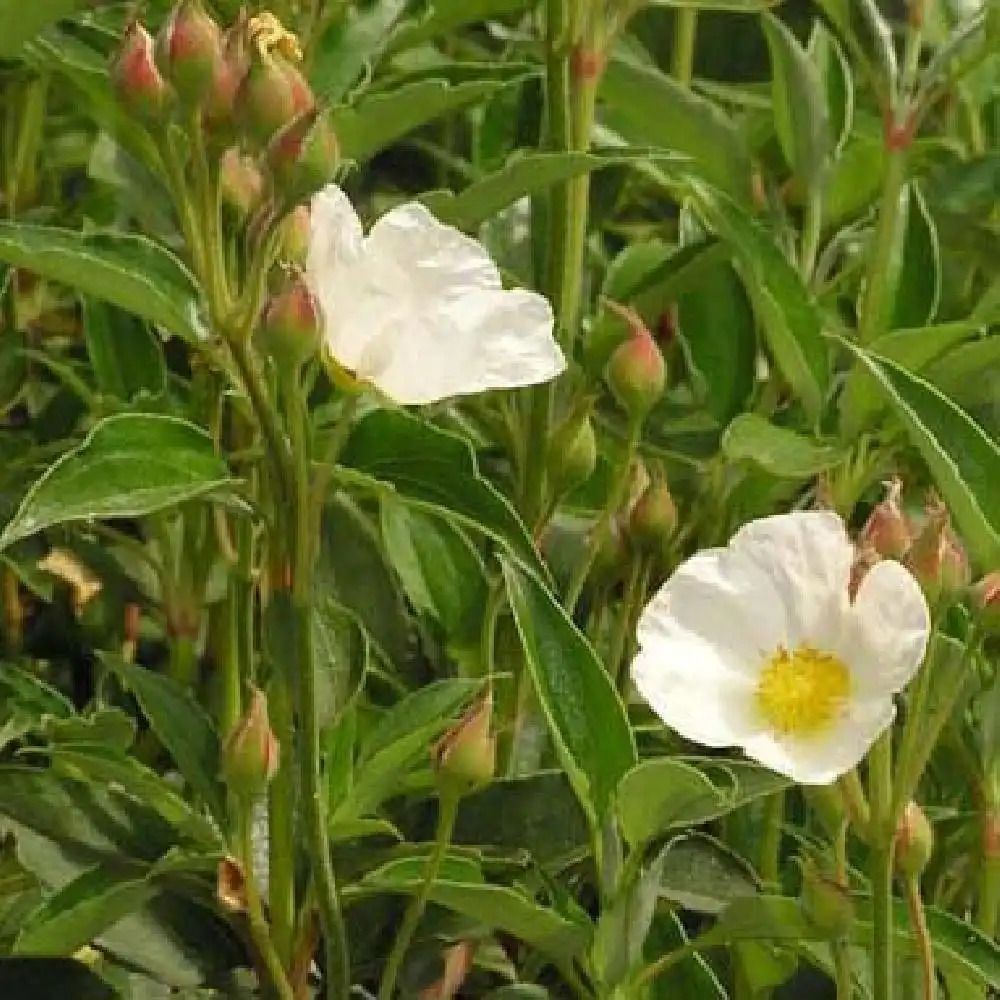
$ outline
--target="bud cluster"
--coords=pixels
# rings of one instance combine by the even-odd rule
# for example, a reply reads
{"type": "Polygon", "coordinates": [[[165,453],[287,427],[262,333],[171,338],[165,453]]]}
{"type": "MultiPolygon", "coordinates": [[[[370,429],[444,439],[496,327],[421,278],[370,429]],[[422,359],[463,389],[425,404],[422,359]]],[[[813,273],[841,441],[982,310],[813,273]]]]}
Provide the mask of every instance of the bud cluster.
{"type": "MultiPolygon", "coordinates": [[[[273,299],[265,308],[260,344],[277,364],[298,367],[316,351],[321,325],[318,309],[301,276],[309,237],[308,200],[334,178],[339,162],[338,144],[325,110],[321,110],[299,64],[303,55],[296,39],[271,13],[248,17],[244,11],[224,30],[207,12],[202,0],[178,0],[154,38],[139,21],[130,24],[111,68],[112,77],[121,105],[148,125],[160,141],[179,127],[195,138],[194,157],[202,147],[210,153],[207,169],[217,172],[221,201],[230,219],[245,227],[251,244],[263,247],[265,233],[277,232],[279,259],[286,264],[273,299]]],[[[195,197],[195,206],[206,201],[195,197]]]]}

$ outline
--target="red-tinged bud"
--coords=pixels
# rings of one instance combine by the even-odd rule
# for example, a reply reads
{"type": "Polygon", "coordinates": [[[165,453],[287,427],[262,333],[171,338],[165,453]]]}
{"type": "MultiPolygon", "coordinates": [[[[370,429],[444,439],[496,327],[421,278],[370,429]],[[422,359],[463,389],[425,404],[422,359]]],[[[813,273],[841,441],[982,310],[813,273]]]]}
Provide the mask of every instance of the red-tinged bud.
{"type": "Polygon", "coordinates": [[[307,200],[332,180],[339,164],[339,149],[336,137],[325,116],[314,110],[298,117],[278,133],[268,146],[267,157],[273,180],[275,192],[283,198],[287,205],[307,200]]]}
{"type": "Polygon", "coordinates": [[[666,366],[662,355],[651,334],[639,316],[634,311],[609,301],[608,306],[629,324],[629,337],[612,352],[605,373],[605,378],[613,395],[632,420],[641,421],[663,395],[666,378],[666,366]]]}
{"type": "Polygon", "coordinates": [[[896,866],[901,873],[908,876],[920,876],[925,869],[933,852],[934,842],[933,827],[925,814],[916,803],[911,801],[905,808],[899,822],[895,835],[895,846],[896,866]]]}
{"type": "Polygon", "coordinates": [[[947,510],[939,500],[933,500],[928,506],[926,520],[906,555],[905,564],[920,583],[929,600],[934,601],[943,594],[948,594],[966,588],[970,581],[971,573],[966,553],[951,529],[947,510]]]}
{"type": "Polygon", "coordinates": [[[492,707],[492,695],[488,691],[474,703],[459,722],[446,733],[432,750],[432,758],[442,789],[458,795],[464,795],[488,783],[494,776],[496,764],[496,740],[491,731],[492,707]]]}
{"type": "Polygon", "coordinates": [[[262,54],[258,52],[254,56],[240,86],[236,101],[237,116],[248,138],[260,147],[266,146],[278,132],[297,118],[315,107],[315,98],[305,78],[294,64],[279,54],[262,54]]]}
{"type": "Polygon", "coordinates": [[[248,710],[230,734],[223,749],[222,769],[225,782],[233,793],[244,796],[254,796],[263,793],[276,771],[279,761],[279,745],[269,725],[266,696],[258,689],[254,689],[248,710]]]}
{"type": "Polygon", "coordinates": [[[971,594],[974,606],[979,612],[981,622],[986,631],[992,635],[1000,634],[1000,570],[994,570],[981,579],[973,586],[971,594]]]}
{"type": "Polygon", "coordinates": [[[318,303],[301,275],[293,275],[283,289],[268,301],[255,337],[259,348],[274,361],[279,370],[292,373],[316,355],[321,341],[323,324],[318,303]]]}
{"type": "Polygon", "coordinates": [[[222,55],[221,33],[217,24],[205,11],[200,0],[180,0],[169,16],[157,37],[156,50],[157,63],[162,74],[171,82],[182,104],[188,107],[200,107],[209,99],[218,73],[222,55]]]}
{"type": "Polygon", "coordinates": [[[556,493],[565,494],[588,480],[595,470],[597,461],[597,445],[592,422],[587,413],[571,416],[556,432],[550,441],[548,460],[548,474],[551,486],[556,493]]]}
{"type": "Polygon", "coordinates": [[[862,530],[859,543],[863,548],[871,548],[879,555],[886,558],[902,559],[913,543],[913,525],[901,508],[902,482],[897,477],[885,484],[886,492],[885,498],[875,506],[862,530]]]}
{"type": "Polygon", "coordinates": [[[112,65],[111,74],[118,95],[124,106],[141,118],[151,121],[161,117],[170,98],[169,89],[156,65],[152,37],[141,23],[133,22],[126,30],[122,45],[112,65]]]}
{"type": "Polygon", "coordinates": [[[629,540],[638,551],[657,560],[662,560],[668,557],[672,540],[677,528],[678,517],[674,500],[666,483],[654,481],[643,492],[631,510],[628,526],[629,540]]]}
{"type": "Polygon", "coordinates": [[[235,148],[230,148],[223,153],[220,162],[220,184],[223,201],[243,217],[247,217],[259,203],[262,197],[264,181],[260,171],[252,158],[242,154],[235,148]]]}
{"type": "Polygon", "coordinates": [[[279,258],[288,264],[305,269],[311,232],[310,214],[307,205],[299,205],[286,217],[281,226],[281,240],[279,250],[279,258]]]}
{"type": "Polygon", "coordinates": [[[236,98],[243,80],[249,69],[249,56],[245,15],[241,17],[223,34],[221,46],[221,57],[217,64],[212,86],[205,107],[205,119],[213,129],[224,129],[234,122],[236,98]]]}

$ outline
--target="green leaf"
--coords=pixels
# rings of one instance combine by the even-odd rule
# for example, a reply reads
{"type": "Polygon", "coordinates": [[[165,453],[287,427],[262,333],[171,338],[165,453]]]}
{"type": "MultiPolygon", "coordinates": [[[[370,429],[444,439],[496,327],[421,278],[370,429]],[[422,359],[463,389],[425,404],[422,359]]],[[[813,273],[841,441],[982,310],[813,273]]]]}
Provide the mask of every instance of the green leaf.
{"type": "Polygon", "coordinates": [[[693,832],[680,835],[671,840],[664,850],[665,857],[661,880],[661,896],[681,908],[696,913],[715,915],[723,911],[733,900],[758,894],[759,886],[751,866],[721,841],[700,832],[693,832]]]}
{"type": "Polygon", "coordinates": [[[343,159],[363,160],[423,125],[443,115],[483,100],[508,85],[508,81],[484,80],[452,84],[442,79],[426,79],[413,82],[389,91],[366,95],[351,107],[333,108],[331,118],[343,159]]]}
{"type": "Polygon", "coordinates": [[[614,149],[603,152],[517,152],[498,170],[470,185],[457,195],[449,191],[432,191],[422,195],[420,200],[443,221],[463,229],[472,229],[524,196],[541,193],[556,184],[593,171],[616,165],[626,164],[649,157],[648,152],[632,152],[622,149],[614,149]]]}
{"type": "Polygon", "coordinates": [[[103,979],[75,959],[46,957],[4,956],[0,958],[0,996],[31,998],[64,998],[68,1000],[120,1000],[120,995],[103,979]]]}
{"type": "Polygon", "coordinates": [[[902,248],[896,275],[892,327],[918,327],[932,322],[937,311],[941,292],[941,269],[940,248],[936,228],[920,189],[914,182],[905,186],[903,195],[901,228],[902,248]]]}
{"type": "Polygon", "coordinates": [[[393,31],[409,5],[407,0],[377,0],[361,11],[351,4],[319,40],[310,75],[310,81],[315,92],[325,103],[334,104],[340,102],[361,77],[366,68],[373,69],[382,57],[393,31]]]}
{"type": "Polygon", "coordinates": [[[822,408],[829,379],[829,360],[822,336],[822,326],[817,308],[797,273],[766,230],[755,220],[728,198],[692,177],[686,182],[686,187],[700,215],[731,246],[739,263],[744,283],[756,309],[775,362],[795,392],[810,418],[816,420],[822,408]]]}
{"type": "Polygon", "coordinates": [[[525,654],[526,665],[562,764],[586,813],[600,825],[609,810],[620,779],[636,762],[636,748],[626,712],[612,682],[593,649],[549,591],[534,578],[516,568],[508,559],[500,560],[511,608],[525,654]]]}
{"type": "Polygon", "coordinates": [[[64,284],[110,303],[193,343],[207,340],[208,333],[202,313],[201,295],[194,278],[182,262],[163,246],[143,236],[112,231],[79,232],[60,228],[0,221],[0,260],[35,273],[46,279],[64,284]]]}
{"type": "Polygon", "coordinates": [[[788,28],[774,16],[765,13],[761,22],[769,49],[772,69],[771,80],[772,105],[775,127],[786,160],[796,175],[814,192],[819,189],[833,145],[825,96],[819,75],[808,55],[788,28]]]}
{"type": "Polygon", "coordinates": [[[854,120],[854,85],[850,64],[837,38],[822,21],[818,20],[813,23],[808,45],[808,57],[816,68],[825,98],[827,115],[832,141],[838,154],[842,151],[851,133],[854,120]]]}
{"type": "Polygon", "coordinates": [[[1000,447],[958,406],[931,384],[887,359],[877,357],[843,340],[874,377],[926,463],[968,549],[973,565],[986,572],[1000,563],[1000,511],[995,500],[1000,494],[1000,447]]]}
{"type": "Polygon", "coordinates": [[[32,914],[16,939],[13,951],[18,954],[68,956],[97,937],[122,918],[138,909],[155,894],[156,888],[134,869],[117,872],[100,864],[87,870],[48,899],[32,914]]]}
{"type": "MultiPolygon", "coordinates": [[[[890,359],[913,373],[921,373],[940,357],[947,365],[955,355],[953,348],[974,336],[983,329],[980,323],[953,322],[935,326],[893,330],[876,338],[869,347],[873,354],[890,359]]],[[[862,366],[856,365],[845,381],[838,405],[843,438],[849,440],[875,424],[876,419],[887,404],[885,398],[876,381],[862,366]]],[[[978,369],[972,367],[965,375],[970,375],[978,369]]],[[[929,379],[942,387],[930,374],[929,379]]]]}
{"type": "Polygon", "coordinates": [[[721,815],[734,807],[734,787],[717,787],[704,773],[693,766],[673,758],[665,757],[641,762],[623,776],[618,790],[617,807],[622,833],[628,843],[637,848],[673,828],[694,826],[721,815]]]}
{"type": "Polygon", "coordinates": [[[646,6],[651,7],[678,8],[690,8],[717,11],[729,11],[735,13],[752,13],[764,10],[778,5],[782,0],[646,0],[646,6]]]}
{"type": "Polygon", "coordinates": [[[602,121],[631,143],[641,146],[651,146],[690,157],[698,175],[741,203],[749,202],[751,174],[750,157],[744,136],[724,113],[707,99],[698,95],[655,67],[614,56],[609,62],[601,86],[600,95],[603,102],[602,121]]]}
{"type": "MultiPolygon", "coordinates": [[[[569,959],[580,954],[589,942],[590,930],[589,926],[572,923],[551,909],[541,906],[514,889],[480,882],[461,882],[438,879],[431,885],[429,899],[435,903],[469,917],[489,927],[509,934],[551,956],[561,959],[569,959]]],[[[391,863],[367,875],[362,885],[380,890],[414,894],[420,892],[423,882],[420,872],[391,863]]]]}
{"type": "Polygon", "coordinates": [[[967,408],[985,404],[991,406],[997,397],[997,376],[1000,372],[1000,335],[993,334],[951,349],[928,367],[925,373],[926,379],[955,401],[967,408]]]}
{"type": "Polygon", "coordinates": [[[527,530],[506,498],[479,473],[474,451],[466,440],[399,410],[378,410],[362,419],[355,428],[340,459],[343,465],[381,483],[390,485],[402,500],[436,515],[455,518],[463,525],[486,535],[503,546],[525,566],[545,577],[546,572],[527,530]]]}
{"type": "Polygon", "coordinates": [[[391,39],[390,50],[395,51],[413,47],[438,37],[452,33],[461,26],[494,18],[507,17],[518,14],[535,5],[536,0],[435,0],[427,9],[422,17],[407,19],[396,31],[391,39]]]}
{"type": "Polygon", "coordinates": [[[34,0],[30,3],[26,3],[22,0],[0,0],[0,23],[3,27],[0,37],[0,58],[11,58],[19,55],[22,45],[38,34],[51,24],[73,13],[84,5],[84,0],[34,0]]]}
{"type": "Polygon", "coordinates": [[[463,533],[447,521],[387,498],[381,505],[382,534],[392,563],[414,608],[435,618],[452,640],[471,640],[478,636],[482,627],[482,614],[488,598],[482,558],[463,533]]]}
{"type": "Polygon", "coordinates": [[[106,654],[101,657],[105,664],[134,695],[151,728],[174,759],[179,770],[195,792],[203,799],[218,823],[223,824],[225,819],[225,798],[223,786],[219,780],[220,744],[219,737],[204,709],[187,689],[170,678],[106,654]]]}
{"type": "Polygon", "coordinates": [[[163,415],[141,414],[120,414],[105,418],[94,426],[80,445],[61,456],[30,489],[0,537],[0,549],[49,527],[68,522],[101,518],[135,517],[150,514],[212,491],[230,481],[224,461],[216,454],[210,437],[202,430],[181,419],[163,415]]]}
{"type": "Polygon", "coordinates": [[[751,461],[771,474],[780,478],[805,479],[838,465],[844,460],[844,454],[840,449],[816,443],[808,437],[789,428],[777,426],[757,414],[746,413],[738,416],[730,423],[723,436],[721,449],[730,461],[751,461]]]}
{"type": "Polygon", "coordinates": [[[157,397],[164,391],[167,370],[159,341],[146,324],[98,300],[88,299],[84,306],[84,335],[89,359],[99,391],[127,402],[142,393],[157,397]]]}
{"type": "Polygon", "coordinates": [[[695,390],[700,398],[704,398],[711,413],[721,423],[725,423],[743,408],[753,387],[757,345],[756,331],[751,305],[742,284],[728,261],[718,261],[703,270],[677,299],[678,334],[683,347],[695,390]]]}
{"type": "MultiPolygon", "coordinates": [[[[671,1000],[682,997],[686,1000],[729,1000],[729,994],[720,982],[708,961],[698,953],[694,952],[671,966],[652,983],[650,993],[652,1000],[671,1000]]],[[[647,953],[651,956],[666,954],[687,945],[690,940],[679,913],[673,910],[665,911],[661,910],[654,921],[647,942],[647,953]]]]}

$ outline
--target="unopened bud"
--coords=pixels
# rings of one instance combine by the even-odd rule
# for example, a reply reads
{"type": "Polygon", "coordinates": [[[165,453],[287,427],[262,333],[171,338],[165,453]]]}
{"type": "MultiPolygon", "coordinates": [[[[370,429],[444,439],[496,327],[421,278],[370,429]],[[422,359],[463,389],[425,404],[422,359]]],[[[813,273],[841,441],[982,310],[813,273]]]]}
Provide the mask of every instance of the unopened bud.
{"type": "Polygon", "coordinates": [[[133,22],[126,30],[122,45],[111,67],[111,76],[120,99],[125,106],[138,117],[149,120],[154,120],[161,116],[169,100],[169,89],[156,64],[152,37],[141,23],[133,22]]]}
{"type": "Polygon", "coordinates": [[[308,205],[299,205],[288,215],[281,225],[281,234],[279,250],[279,258],[286,263],[297,267],[304,268],[306,264],[311,231],[310,215],[308,205]]]}
{"type": "Polygon", "coordinates": [[[205,107],[205,119],[214,130],[229,130],[234,120],[236,96],[249,68],[245,17],[241,17],[222,35],[221,56],[216,65],[213,81],[205,107]]]}
{"type": "Polygon", "coordinates": [[[902,483],[897,477],[885,484],[886,497],[874,507],[862,530],[858,543],[865,548],[871,548],[880,556],[893,559],[902,559],[911,546],[913,539],[913,528],[909,519],[901,509],[902,483]]]}
{"type": "Polygon", "coordinates": [[[259,204],[263,191],[263,178],[253,159],[241,153],[235,148],[230,148],[223,153],[220,162],[220,185],[223,201],[237,212],[240,216],[245,217],[259,204]]]}
{"type": "Polygon", "coordinates": [[[268,162],[273,178],[275,191],[285,199],[287,205],[306,200],[332,180],[339,164],[339,146],[326,116],[314,110],[301,115],[275,135],[268,147],[268,162]]]}
{"type": "Polygon", "coordinates": [[[933,828],[925,814],[917,804],[911,801],[904,809],[895,834],[895,854],[897,867],[902,874],[910,876],[919,876],[925,869],[933,852],[934,843],[933,828]]]}
{"type": "Polygon", "coordinates": [[[551,485],[555,492],[563,494],[586,482],[595,471],[597,460],[597,446],[592,421],[585,413],[571,416],[556,432],[550,442],[548,460],[548,473],[551,485]]]}
{"type": "Polygon", "coordinates": [[[604,535],[596,549],[591,573],[594,582],[605,584],[614,584],[621,580],[629,563],[630,556],[621,527],[617,521],[613,521],[609,529],[604,535]]]}
{"type": "Polygon", "coordinates": [[[638,315],[634,311],[608,301],[608,306],[629,324],[629,337],[612,352],[605,373],[605,378],[613,395],[632,420],[642,420],[662,396],[666,379],[666,366],[662,355],[652,335],[638,315]]]}
{"type": "Polygon", "coordinates": [[[971,573],[966,552],[950,528],[948,511],[940,501],[934,501],[929,505],[927,519],[906,555],[905,564],[920,583],[929,600],[934,601],[943,594],[948,594],[965,588],[970,581],[971,573]]]}
{"type": "Polygon", "coordinates": [[[677,510],[667,483],[654,481],[643,492],[631,510],[628,526],[629,539],[638,551],[658,560],[666,558],[677,527],[677,510]]]}
{"type": "Polygon", "coordinates": [[[974,605],[979,612],[981,624],[988,633],[994,635],[1000,634],[1000,570],[994,570],[976,583],[972,589],[972,598],[974,605]]]}
{"type": "Polygon", "coordinates": [[[844,938],[851,931],[854,921],[853,904],[847,886],[831,873],[824,872],[812,858],[799,859],[803,877],[800,905],[807,920],[818,930],[831,939],[844,938]]]}
{"type": "Polygon", "coordinates": [[[200,0],[180,0],[169,16],[157,37],[156,50],[157,63],[161,72],[172,84],[182,104],[191,107],[201,106],[208,100],[218,73],[222,57],[221,34],[218,25],[205,11],[200,0]]]}
{"type": "Polygon", "coordinates": [[[488,783],[494,776],[496,764],[496,738],[491,732],[492,702],[491,694],[487,692],[474,703],[459,722],[445,734],[432,750],[432,757],[439,780],[445,788],[460,795],[466,794],[488,783]]]}
{"type": "Polygon", "coordinates": [[[256,340],[260,349],[273,360],[280,371],[295,372],[306,362],[316,355],[321,340],[323,324],[319,306],[302,275],[294,275],[279,292],[268,301],[256,334],[256,340]]]}
{"type": "Polygon", "coordinates": [[[315,108],[315,98],[306,80],[296,66],[279,54],[264,54],[256,53],[240,86],[236,102],[237,116],[249,139],[261,147],[266,146],[277,133],[299,116],[315,108]]]}
{"type": "Polygon", "coordinates": [[[263,692],[255,688],[252,694],[250,707],[230,734],[223,749],[222,760],[223,777],[230,790],[238,795],[253,796],[264,791],[277,769],[279,760],[279,745],[269,725],[266,697],[263,692]]]}

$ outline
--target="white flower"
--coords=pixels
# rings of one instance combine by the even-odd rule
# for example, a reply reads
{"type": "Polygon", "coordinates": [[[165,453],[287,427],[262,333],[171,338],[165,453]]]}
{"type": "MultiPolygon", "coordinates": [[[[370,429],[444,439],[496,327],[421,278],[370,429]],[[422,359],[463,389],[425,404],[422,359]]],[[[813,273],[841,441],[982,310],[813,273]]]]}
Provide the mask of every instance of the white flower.
{"type": "Polygon", "coordinates": [[[549,380],[565,369],[566,361],[553,336],[553,312],[546,298],[528,290],[504,290],[498,269],[480,243],[439,221],[420,203],[407,203],[391,210],[364,236],[360,220],[343,191],[332,184],[313,198],[306,276],[324,312],[326,348],[339,364],[401,404],[425,404],[452,396],[534,384],[549,380]]]}
{"type": "Polygon", "coordinates": [[[688,739],[713,747],[739,746],[755,760],[803,784],[827,784],[856,765],[894,718],[893,695],[903,689],[922,663],[931,626],[927,604],[915,579],[900,563],[888,560],[877,563],[864,577],[852,602],[848,594],[854,551],[840,517],[827,512],[799,512],[765,518],[746,524],[726,547],[701,551],[681,565],[645,608],[638,625],[639,650],[631,669],[639,691],[665,723],[688,739]]]}

